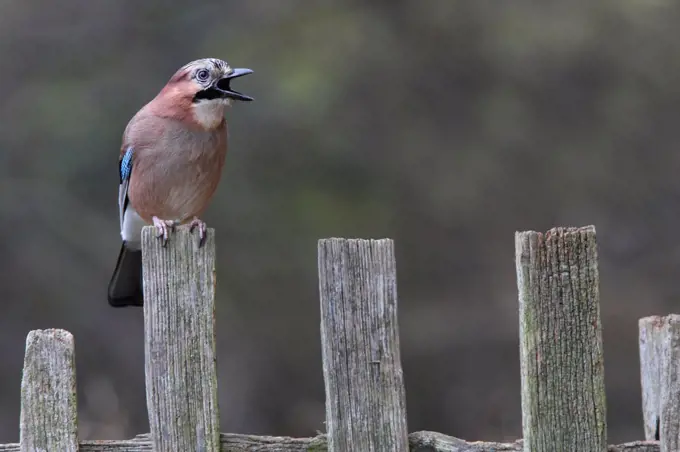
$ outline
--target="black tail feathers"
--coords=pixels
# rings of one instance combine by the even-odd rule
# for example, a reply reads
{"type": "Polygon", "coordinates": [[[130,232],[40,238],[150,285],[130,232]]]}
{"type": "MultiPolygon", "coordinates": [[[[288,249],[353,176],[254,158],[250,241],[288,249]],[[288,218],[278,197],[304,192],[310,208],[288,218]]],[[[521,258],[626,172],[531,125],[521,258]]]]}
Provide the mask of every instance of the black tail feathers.
{"type": "Polygon", "coordinates": [[[143,306],[142,275],[142,255],[141,250],[129,250],[123,242],[116,265],[108,287],[108,302],[112,307],[143,306]]]}

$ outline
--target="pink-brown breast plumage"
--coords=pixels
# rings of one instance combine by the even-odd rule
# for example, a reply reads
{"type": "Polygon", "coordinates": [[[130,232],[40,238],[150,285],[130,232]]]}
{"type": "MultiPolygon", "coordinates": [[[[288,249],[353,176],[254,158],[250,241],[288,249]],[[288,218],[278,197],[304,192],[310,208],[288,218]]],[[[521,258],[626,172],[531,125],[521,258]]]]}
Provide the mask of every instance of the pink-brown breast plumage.
{"type": "Polygon", "coordinates": [[[176,220],[184,223],[201,214],[206,208],[218,185],[224,164],[227,148],[227,127],[224,118],[218,127],[207,130],[177,119],[157,116],[151,111],[142,110],[130,123],[125,133],[124,146],[133,146],[135,156],[128,191],[128,197],[133,208],[145,222],[151,223],[154,216],[167,220],[176,220]]]}

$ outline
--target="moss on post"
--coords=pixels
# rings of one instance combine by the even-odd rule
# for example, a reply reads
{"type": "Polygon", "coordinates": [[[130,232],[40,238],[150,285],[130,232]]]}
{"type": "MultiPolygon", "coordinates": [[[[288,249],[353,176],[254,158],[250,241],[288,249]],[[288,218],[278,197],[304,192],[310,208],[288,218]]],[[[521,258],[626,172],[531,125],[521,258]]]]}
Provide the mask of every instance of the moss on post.
{"type": "Polygon", "coordinates": [[[532,231],[516,233],[516,263],[519,300],[521,380],[524,450],[534,452],[575,451],[606,452],[606,414],[603,357],[599,300],[599,282],[595,228],[591,226],[582,228],[555,228],[544,234],[532,231]]]}

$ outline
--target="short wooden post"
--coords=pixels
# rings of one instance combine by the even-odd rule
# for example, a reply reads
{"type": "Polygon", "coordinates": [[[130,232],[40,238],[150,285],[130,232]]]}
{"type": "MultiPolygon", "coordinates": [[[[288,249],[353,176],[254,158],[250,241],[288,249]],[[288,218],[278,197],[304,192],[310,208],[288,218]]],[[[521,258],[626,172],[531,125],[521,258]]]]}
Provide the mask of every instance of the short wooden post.
{"type": "Polygon", "coordinates": [[[606,452],[606,416],[603,357],[599,303],[599,282],[595,228],[591,226],[582,228],[555,228],[544,234],[531,231],[516,233],[516,262],[519,297],[521,382],[524,450],[534,452],[575,451],[606,452]]]}
{"type": "Polygon", "coordinates": [[[145,227],[142,232],[143,275],[145,342],[146,395],[153,450],[157,452],[219,452],[220,443],[214,322],[215,297],[215,251],[214,230],[208,228],[206,245],[199,249],[197,232],[190,233],[186,227],[180,227],[171,235],[165,249],[157,238],[155,227],[145,227]]]}
{"type": "Polygon", "coordinates": [[[56,329],[30,331],[27,337],[23,374],[21,385],[20,446],[21,452],[51,451],[62,451],[67,452],[78,451],[77,420],[74,344],[73,336],[67,331],[56,329]]]}
{"type": "Polygon", "coordinates": [[[318,248],[322,352],[326,399],[326,420],[330,452],[360,451],[373,452],[407,452],[409,448],[406,415],[405,391],[400,356],[397,313],[396,267],[392,240],[361,240],[332,238],[319,241],[318,248]]]}
{"type": "Polygon", "coordinates": [[[680,315],[671,315],[664,317],[655,316],[639,319],[639,336],[643,415],[645,435],[646,440],[660,440],[660,452],[668,452],[680,450],[680,315]]]}

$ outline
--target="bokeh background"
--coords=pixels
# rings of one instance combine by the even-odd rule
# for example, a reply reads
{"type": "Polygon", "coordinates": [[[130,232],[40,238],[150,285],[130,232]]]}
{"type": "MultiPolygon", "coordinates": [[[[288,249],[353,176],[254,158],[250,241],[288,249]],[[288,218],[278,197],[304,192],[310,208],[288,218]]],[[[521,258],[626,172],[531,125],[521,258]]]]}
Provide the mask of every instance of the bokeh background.
{"type": "Polygon", "coordinates": [[[0,442],[18,441],[20,381],[25,337],[30,329],[60,327],[75,334],[81,438],[123,439],[148,430],[144,393],[142,312],[137,309],[114,310],[106,302],[106,287],[118,253],[117,164],[121,133],[130,117],[161,88],[175,70],[196,57],[215,56],[256,71],[236,86],[257,99],[229,110],[231,145],[223,180],[205,219],[217,230],[219,383],[223,431],[306,436],[324,428],[316,253],[316,239],[333,236],[395,239],[398,259],[400,322],[410,430],[430,429],[468,439],[509,440],[521,436],[517,303],[513,235],[516,230],[595,224],[598,231],[610,443],[642,438],[636,320],[641,316],[677,312],[680,301],[680,153],[680,75],[679,4],[668,1],[614,0],[557,2],[468,0],[336,1],[85,1],[0,1],[0,87],[0,290],[0,442]]]}

